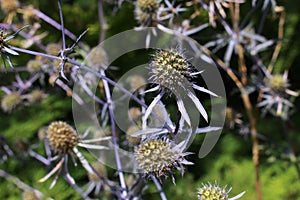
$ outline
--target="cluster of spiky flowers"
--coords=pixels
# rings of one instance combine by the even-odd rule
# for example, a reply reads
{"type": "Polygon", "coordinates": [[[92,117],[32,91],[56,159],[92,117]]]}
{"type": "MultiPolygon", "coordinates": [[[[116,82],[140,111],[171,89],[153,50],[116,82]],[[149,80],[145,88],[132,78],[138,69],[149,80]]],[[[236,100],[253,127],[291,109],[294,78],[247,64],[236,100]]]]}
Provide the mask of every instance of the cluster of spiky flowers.
{"type": "MultiPolygon", "coordinates": [[[[46,134],[46,138],[48,139],[48,143],[50,148],[53,152],[59,154],[51,160],[61,159],[57,164],[46,176],[39,180],[39,182],[44,182],[55,173],[58,172],[50,187],[51,188],[54,186],[63,166],[65,171],[65,176],[70,183],[74,184],[75,182],[73,178],[69,175],[68,170],[68,156],[72,156],[74,162],[74,154],[79,160],[88,173],[90,174],[94,173],[93,170],[88,162],[85,158],[76,147],[83,147],[89,149],[95,149],[100,150],[107,149],[107,147],[101,145],[95,144],[89,144],[92,143],[96,143],[101,141],[110,140],[110,137],[106,137],[84,140],[83,141],[84,137],[80,137],[77,133],[74,128],[65,122],[61,121],[55,121],[50,124],[47,129],[46,134]]],[[[88,131],[83,135],[88,136],[88,131]]]]}
{"type": "Polygon", "coordinates": [[[245,192],[243,192],[234,197],[230,198],[228,197],[230,192],[232,188],[226,191],[226,185],[225,187],[221,187],[215,183],[216,184],[207,183],[209,184],[202,184],[202,187],[198,188],[197,194],[198,200],[233,200],[238,199],[243,196],[245,192]]]}
{"type": "Polygon", "coordinates": [[[175,184],[175,179],[173,175],[173,169],[181,170],[182,174],[184,173],[184,165],[190,165],[194,163],[187,161],[184,157],[190,154],[189,152],[183,153],[180,147],[181,144],[176,145],[168,139],[163,138],[161,139],[150,139],[143,142],[137,147],[135,151],[135,155],[138,165],[145,173],[148,177],[153,175],[161,181],[171,175],[173,181],[175,184]]]}
{"type": "Polygon", "coordinates": [[[288,80],[287,78],[288,74],[286,71],[283,75],[278,74],[274,75],[271,75],[269,79],[267,79],[266,84],[266,86],[262,89],[264,93],[263,94],[263,100],[257,105],[260,107],[264,107],[263,112],[264,114],[268,111],[272,114],[283,118],[287,118],[288,114],[289,108],[293,107],[293,106],[292,102],[288,99],[291,97],[295,97],[299,95],[298,93],[288,89],[289,85],[288,80]]]}
{"type": "Polygon", "coordinates": [[[159,7],[159,0],[137,0],[135,8],[135,16],[140,25],[144,27],[156,26],[157,20],[158,11],[159,7]]]}

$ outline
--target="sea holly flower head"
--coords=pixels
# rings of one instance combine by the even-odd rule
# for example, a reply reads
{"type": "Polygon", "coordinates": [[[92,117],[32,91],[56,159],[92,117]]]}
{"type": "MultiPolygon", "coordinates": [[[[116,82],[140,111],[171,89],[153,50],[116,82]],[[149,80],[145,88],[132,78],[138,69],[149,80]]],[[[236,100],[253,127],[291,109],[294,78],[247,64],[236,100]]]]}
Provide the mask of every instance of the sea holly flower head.
{"type": "Polygon", "coordinates": [[[189,152],[183,153],[181,147],[180,149],[181,144],[175,145],[171,140],[164,138],[158,139],[150,139],[143,142],[136,148],[135,155],[137,161],[140,168],[144,171],[147,176],[153,175],[161,181],[170,175],[171,175],[173,181],[175,184],[175,179],[173,175],[173,170],[176,169],[181,170],[182,174],[184,173],[184,165],[190,165],[194,163],[187,161],[184,157],[190,154],[189,152]]]}
{"type": "Polygon", "coordinates": [[[181,52],[175,49],[157,49],[153,55],[149,65],[150,75],[149,79],[152,83],[157,84],[157,86],[147,91],[152,91],[161,90],[161,92],[152,102],[146,111],[144,119],[147,119],[155,105],[158,103],[165,93],[169,94],[174,93],[176,97],[177,103],[178,108],[184,120],[191,126],[191,121],[188,113],[185,107],[184,100],[185,98],[189,98],[193,102],[197,109],[206,121],[208,121],[208,116],[202,104],[197,97],[193,91],[193,89],[201,91],[209,94],[213,96],[217,96],[216,94],[208,90],[193,83],[193,78],[196,78],[196,75],[200,74],[203,71],[198,71],[188,60],[181,52]]]}
{"type": "Polygon", "coordinates": [[[225,187],[221,187],[217,184],[216,183],[214,184],[209,183],[207,184],[202,184],[202,187],[198,188],[197,194],[198,200],[234,200],[238,199],[243,196],[245,192],[243,192],[235,196],[236,197],[229,198],[229,194],[232,189],[226,190],[226,185],[225,187]]]}

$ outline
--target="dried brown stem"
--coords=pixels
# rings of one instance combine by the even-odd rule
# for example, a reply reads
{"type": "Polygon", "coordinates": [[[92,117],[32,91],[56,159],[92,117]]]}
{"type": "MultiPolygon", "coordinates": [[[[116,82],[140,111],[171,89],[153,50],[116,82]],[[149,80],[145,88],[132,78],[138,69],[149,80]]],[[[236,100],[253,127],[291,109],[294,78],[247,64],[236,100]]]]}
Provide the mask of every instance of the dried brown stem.
{"type": "Polygon", "coordinates": [[[277,61],[282,45],[282,41],[284,33],[285,15],[285,8],[282,6],[277,6],[275,10],[279,17],[278,30],[278,40],[279,40],[276,45],[275,49],[273,53],[271,61],[268,67],[268,71],[271,73],[272,72],[276,61],[277,61]]]}

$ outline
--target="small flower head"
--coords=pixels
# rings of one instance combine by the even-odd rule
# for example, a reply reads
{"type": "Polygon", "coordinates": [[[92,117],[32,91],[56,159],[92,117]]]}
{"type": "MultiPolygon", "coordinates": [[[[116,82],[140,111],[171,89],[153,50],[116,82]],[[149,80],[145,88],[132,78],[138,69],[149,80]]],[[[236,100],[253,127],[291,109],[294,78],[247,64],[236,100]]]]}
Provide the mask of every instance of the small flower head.
{"type": "Polygon", "coordinates": [[[221,187],[217,184],[216,183],[214,184],[209,183],[207,184],[202,184],[202,187],[198,188],[197,194],[198,200],[229,200],[238,199],[244,195],[245,191],[235,196],[236,197],[229,198],[229,194],[232,188],[226,191],[226,185],[225,187],[221,187]]]}
{"type": "Polygon", "coordinates": [[[87,58],[88,60],[89,65],[91,65],[91,67],[97,70],[102,68],[105,69],[107,67],[108,63],[108,56],[104,49],[102,47],[98,46],[92,48],[87,58]]]}
{"type": "Polygon", "coordinates": [[[18,0],[0,0],[1,8],[5,13],[9,13],[14,12],[20,7],[20,4],[18,0]]]}
{"type": "Polygon", "coordinates": [[[212,185],[211,183],[207,184],[202,184],[204,185],[200,188],[198,188],[197,194],[198,200],[228,200],[228,194],[229,192],[225,190],[225,187],[221,188],[221,187],[215,184],[216,185],[212,185]]]}
{"type": "Polygon", "coordinates": [[[268,85],[272,91],[273,90],[274,92],[283,93],[284,93],[288,86],[287,80],[286,80],[284,76],[277,74],[278,75],[273,75],[270,80],[269,79],[268,85]]]}
{"type": "Polygon", "coordinates": [[[162,49],[157,51],[153,56],[152,60],[150,63],[150,70],[152,75],[150,78],[150,80],[164,88],[173,92],[174,92],[185,86],[188,80],[193,77],[191,71],[191,66],[187,59],[184,56],[184,55],[174,50],[166,50],[162,49]]]}
{"type": "Polygon", "coordinates": [[[51,55],[57,56],[59,53],[61,49],[61,46],[59,44],[55,43],[49,43],[46,47],[46,52],[51,55]]]}
{"type": "MultiPolygon", "coordinates": [[[[166,139],[151,139],[146,141],[139,145],[135,152],[135,156],[139,166],[147,175],[154,175],[160,180],[167,177],[169,174],[173,174],[173,168],[179,169],[183,172],[183,164],[193,164],[185,160],[184,156],[187,155],[182,153],[172,142],[166,139]]],[[[174,183],[174,177],[172,177],[174,183]]]]}
{"type": "Polygon", "coordinates": [[[267,81],[266,80],[266,85],[262,88],[263,92],[263,99],[258,105],[258,107],[263,107],[263,114],[264,114],[268,111],[272,114],[279,117],[286,119],[289,115],[290,108],[292,108],[293,104],[290,100],[292,99],[291,96],[295,97],[299,95],[298,93],[289,89],[288,78],[287,79],[288,74],[287,71],[282,75],[271,75],[267,81]]]}
{"type": "Polygon", "coordinates": [[[21,104],[22,100],[21,96],[20,94],[16,92],[11,92],[13,93],[7,94],[2,98],[1,104],[1,108],[2,108],[4,112],[8,112],[8,113],[10,112],[19,105],[21,104]]]}
{"type": "Polygon", "coordinates": [[[28,99],[29,103],[32,103],[30,104],[41,102],[46,96],[47,95],[43,93],[43,91],[36,89],[32,91],[30,92],[32,93],[28,94],[28,99]]]}
{"type": "Polygon", "coordinates": [[[79,138],[74,129],[68,124],[64,122],[60,121],[55,121],[57,122],[52,122],[49,126],[47,131],[47,135],[49,142],[49,144],[52,150],[59,153],[60,154],[64,154],[72,152],[73,148],[76,147],[79,141],[79,138]]]}
{"type": "Polygon", "coordinates": [[[135,132],[140,131],[140,128],[138,126],[134,125],[133,125],[131,126],[130,126],[126,132],[126,139],[130,144],[134,145],[138,145],[141,139],[141,137],[137,136],[138,137],[133,137],[132,134],[137,133],[135,132]]]}
{"type": "Polygon", "coordinates": [[[129,78],[130,89],[133,91],[134,91],[138,89],[144,89],[146,84],[146,82],[145,78],[139,75],[135,75],[130,77],[129,78]]]}
{"type": "Polygon", "coordinates": [[[143,26],[155,26],[157,22],[157,18],[159,6],[159,1],[157,0],[139,0],[136,2],[135,15],[135,16],[138,22],[143,26]]]}
{"type": "Polygon", "coordinates": [[[28,71],[31,72],[37,72],[42,70],[42,68],[43,64],[41,60],[32,60],[28,61],[26,66],[28,71]]]}

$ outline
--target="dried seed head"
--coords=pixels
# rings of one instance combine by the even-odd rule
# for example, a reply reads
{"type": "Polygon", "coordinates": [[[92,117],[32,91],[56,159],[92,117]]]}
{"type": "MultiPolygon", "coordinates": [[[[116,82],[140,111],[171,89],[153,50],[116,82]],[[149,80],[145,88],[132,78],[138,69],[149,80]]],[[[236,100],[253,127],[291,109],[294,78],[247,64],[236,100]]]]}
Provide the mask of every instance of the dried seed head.
{"type": "Polygon", "coordinates": [[[156,26],[157,22],[157,15],[159,7],[159,1],[157,0],[139,0],[136,2],[135,15],[135,16],[138,22],[143,26],[156,26]]]}
{"type": "Polygon", "coordinates": [[[18,0],[0,0],[1,7],[4,12],[7,13],[13,12],[17,10],[20,6],[20,4],[18,0]]]}
{"type": "Polygon", "coordinates": [[[165,176],[167,176],[176,165],[179,158],[180,154],[172,149],[172,146],[170,142],[161,140],[159,139],[152,139],[154,140],[149,140],[139,145],[135,153],[135,156],[140,168],[144,170],[147,174],[153,174],[158,177],[165,176]]]}
{"type": "Polygon", "coordinates": [[[43,63],[41,62],[43,61],[37,60],[31,60],[29,61],[28,61],[26,66],[28,71],[31,72],[37,72],[42,70],[43,63]]]}
{"type": "Polygon", "coordinates": [[[222,188],[217,185],[213,185],[209,183],[210,184],[202,184],[204,185],[200,188],[198,188],[197,194],[198,200],[228,200],[228,192],[224,189],[226,188],[222,188]]]}
{"type": "Polygon", "coordinates": [[[269,83],[269,87],[275,92],[279,92],[281,93],[285,92],[285,91],[288,86],[287,80],[281,75],[277,74],[278,75],[273,75],[271,79],[270,78],[268,85],[269,83]]]}
{"type": "Polygon", "coordinates": [[[40,90],[36,89],[36,90],[31,91],[30,95],[29,93],[29,97],[28,99],[29,103],[36,103],[41,102],[43,98],[45,98],[46,95],[40,90]]]}
{"type": "Polygon", "coordinates": [[[46,51],[48,54],[56,56],[59,55],[60,49],[61,51],[61,46],[59,44],[55,43],[49,43],[46,47],[46,51]]]}
{"type": "MultiPolygon", "coordinates": [[[[107,176],[107,172],[105,167],[106,166],[101,163],[97,162],[95,163],[93,163],[92,166],[102,177],[106,178],[107,176]]],[[[101,180],[97,174],[95,173],[88,173],[88,177],[91,182],[97,182],[101,181],[101,180]]]]}
{"type": "Polygon", "coordinates": [[[138,145],[141,139],[141,137],[133,137],[132,134],[137,133],[135,132],[140,131],[140,128],[138,126],[134,125],[133,125],[131,126],[130,126],[126,132],[126,138],[129,143],[133,145],[138,145]]]}
{"type": "Polygon", "coordinates": [[[184,56],[180,53],[174,50],[165,50],[157,50],[152,59],[150,63],[150,67],[151,75],[150,80],[164,88],[173,92],[177,92],[180,88],[182,89],[187,84],[189,84],[189,79],[192,78],[191,69],[191,65],[184,56]]]}
{"type": "Polygon", "coordinates": [[[8,112],[8,113],[12,111],[15,108],[22,102],[21,95],[19,93],[15,92],[8,94],[3,97],[1,103],[1,108],[2,108],[4,112],[8,112]]]}
{"type": "Polygon", "coordinates": [[[93,68],[97,70],[101,69],[101,68],[105,69],[107,67],[108,63],[108,56],[104,49],[102,47],[98,46],[92,48],[87,58],[89,63],[91,66],[93,68]]]}
{"type": "Polygon", "coordinates": [[[79,137],[77,136],[76,132],[70,125],[66,123],[61,121],[56,121],[58,122],[52,122],[49,126],[47,131],[47,135],[49,142],[49,144],[52,150],[60,154],[63,154],[70,153],[73,149],[77,145],[79,141],[79,137]]]}

